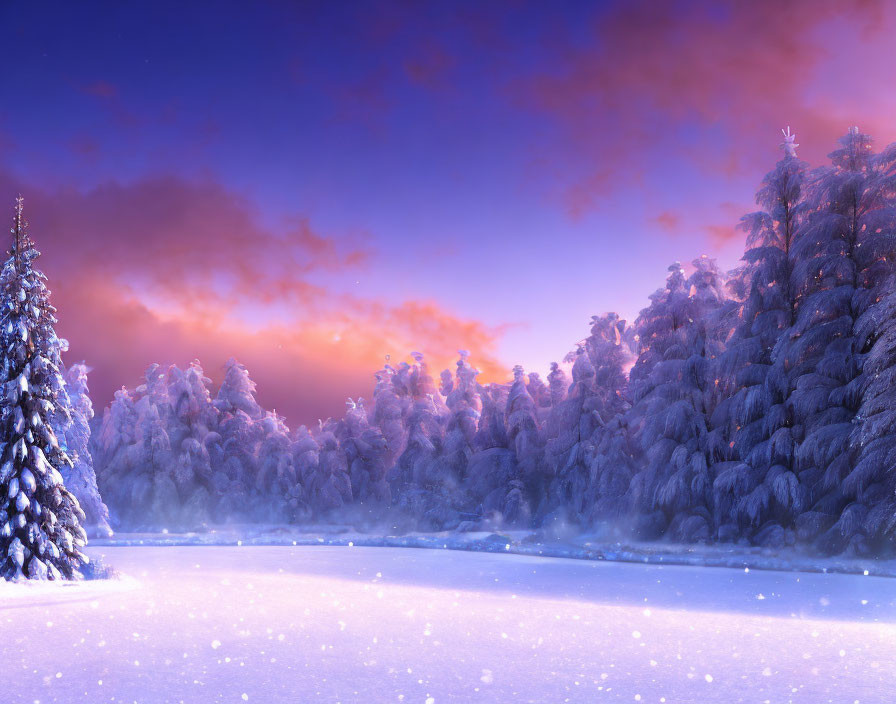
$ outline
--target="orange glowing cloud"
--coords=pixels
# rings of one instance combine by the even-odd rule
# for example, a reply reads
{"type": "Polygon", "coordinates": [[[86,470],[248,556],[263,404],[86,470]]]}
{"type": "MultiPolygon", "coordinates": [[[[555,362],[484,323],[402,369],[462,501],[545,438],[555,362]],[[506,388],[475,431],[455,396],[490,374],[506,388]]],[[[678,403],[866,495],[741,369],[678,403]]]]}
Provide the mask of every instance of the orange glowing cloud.
{"type": "MultiPolygon", "coordinates": [[[[96,406],[102,407],[119,385],[135,385],[150,361],[184,364],[198,357],[214,380],[230,355],[245,363],[257,382],[262,404],[279,409],[294,424],[342,412],[344,397],[371,394],[374,373],[389,353],[396,362],[415,349],[427,354],[433,374],[454,363],[457,348],[473,349],[476,363],[491,379],[504,379],[506,372],[494,353],[503,330],[457,316],[434,301],[390,304],[336,293],[308,279],[313,272],[342,273],[367,265],[371,252],[355,239],[323,236],[301,217],[275,231],[260,226],[252,204],[212,182],[194,184],[166,176],[126,185],[112,183],[84,193],[71,190],[49,193],[25,186],[26,209],[59,312],[59,332],[71,341],[70,361],[85,359],[94,369],[90,382],[96,406]],[[246,316],[247,307],[259,315],[246,316]]],[[[0,193],[9,196],[20,188],[0,172],[0,193]]]]}

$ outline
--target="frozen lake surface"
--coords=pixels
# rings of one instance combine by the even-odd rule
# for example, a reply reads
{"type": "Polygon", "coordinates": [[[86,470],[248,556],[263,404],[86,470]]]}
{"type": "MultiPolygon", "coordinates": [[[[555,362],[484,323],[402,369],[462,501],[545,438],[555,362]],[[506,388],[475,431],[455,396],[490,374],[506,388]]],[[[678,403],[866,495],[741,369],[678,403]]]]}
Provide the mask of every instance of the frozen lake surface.
{"type": "Polygon", "coordinates": [[[123,573],[124,579],[67,585],[0,584],[0,670],[4,704],[65,703],[341,702],[437,704],[444,702],[662,702],[893,703],[896,682],[896,580],[888,578],[616,563],[441,550],[328,547],[98,547],[90,550],[123,573]]]}

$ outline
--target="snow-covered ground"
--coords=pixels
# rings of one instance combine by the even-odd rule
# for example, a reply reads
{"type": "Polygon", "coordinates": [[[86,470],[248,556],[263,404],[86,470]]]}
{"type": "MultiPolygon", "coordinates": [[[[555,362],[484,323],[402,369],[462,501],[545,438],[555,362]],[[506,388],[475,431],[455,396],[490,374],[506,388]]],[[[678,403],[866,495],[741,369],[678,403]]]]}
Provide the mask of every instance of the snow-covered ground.
{"type": "Polygon", "coordinates": [[[0,673],[4,704],[64,702],[234,702],[408,702],[418,704],[450,702],[806,702],[893,702],[896,682],[896,580],[871,576],[632,564],[445,550],[349,547],[184,547],[95,547],[125,578],[68,585],[0,584],[0,673]]]}

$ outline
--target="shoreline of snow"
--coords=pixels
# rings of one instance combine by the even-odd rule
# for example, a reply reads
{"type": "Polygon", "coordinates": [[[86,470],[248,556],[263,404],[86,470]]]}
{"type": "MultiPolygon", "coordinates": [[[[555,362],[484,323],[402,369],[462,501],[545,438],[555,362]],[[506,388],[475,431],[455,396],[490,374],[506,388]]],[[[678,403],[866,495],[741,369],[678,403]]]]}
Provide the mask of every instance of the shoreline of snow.
{"type": "Polygon", "coordinates": [[[602,542],[583,536],[572,542],[537,542],[537,534],[526,531],[451,533],[411,533],[399,536],[362,533],[340,526],[321,526],[314,532],[294,530],[288,528],[243,526],[214,529],[207,532],[169,533],[121,533],[109,538],[90,541],[89,547],[180,547],[323,546],[407,548],[497,553],[537,557],[658,565],[726,568],[730,569],[858,575],[896,578],[896,559],[884,560],[811,556],[794,551],[773,551],[768,549],[725,545],[681,545],[666,543],[620,543],[602,542]]]}

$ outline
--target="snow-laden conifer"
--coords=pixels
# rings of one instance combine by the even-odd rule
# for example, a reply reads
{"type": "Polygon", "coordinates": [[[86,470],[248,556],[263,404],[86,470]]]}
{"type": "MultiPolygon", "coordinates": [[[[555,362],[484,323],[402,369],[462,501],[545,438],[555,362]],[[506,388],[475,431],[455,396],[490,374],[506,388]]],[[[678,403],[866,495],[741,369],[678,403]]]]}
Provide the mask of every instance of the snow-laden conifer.
{"type": "Polygon", "coordinates": [[[75,496],[85,514],[84,527],[88,533],[100,537],[109,537],[111,533],[108,510],[99,492],[93,461],[89,449],[91,431],[89,423],[94,414],[87,383],[88,369],[84,363],[78,363],[64,370],[65,388],[69,421],[64,427],[62,434],[66,451],[73,463],[71,468],[65,467],[61,470],[65,485],[75,496]]]}
{"type": "Polygon", "coordinates": [[[806,498],[794,473],[797,419],[793,417],[789,399],[792,390],[788,371],[782,363],[775,365],[773,352],[783,333],[795,323],[801,293],[794,280],[794,253],[804,217],[804,185],[808,166],[796,157],[791,140],[784,142],[785,156],[764,179],[756,199],[762,209],[744,217],[740,224],[747,233],[747,249],[743,257],[745,264],[730,284],[742,300],[736,326],[721,358],[720,384],[727,399],[722,407],[727,417],[716,416],[716,425],[727,428],[732,454],[741,461],[726,466],[715,478],[713,485],[714,497],[723,535],[751,534],[762,527],[776,527],[775,540],[782,540],[781,528],[805,507],[806,498]]]}
{"type": "Polygon", "coordinates": [[[642,519],[643,532],[649,536],[670,529],[675,537],[686,540],[710,538],[713,532],[711,483],[711,467],[715,460],[712,449],[709,423],[715,392],[715,360],[722,349],[714,324],[715,314],[725,304],[724,281],[713,260],[702,256],[693,262],[696,271],[686,279],[679,264],[671,265],[666,287],[653,295],[651,306],[642,312],[635,324],[640,346],[640,355],[632,371],[631,390],[634,405],[631,412],[639,446],[644,458],[642,467],[631,483],[631,498],[642,519]]]}
{"type": "Polygon", "coordinates": [[[2,375],[0,379],[0,531],[0,575],[7,579],[76,579],[87,559],[81,550],[86,543],[86,535],[80,523],[85,517],[76,499],[64,486],[61,469],[71,469],[72,461],[60,445],[54,423],[60,397],[65,391],[61,370],[61,343],[55,332],[55,309],[51,304],[45,276],[33,266],[39,254],[28,234],[23,214],[23,199],[19,197],[16,204],[12,249],[0,275],[0,353],[2,357],[2,375]]]}
{"type": "Polygon", "coordinates": [[[808,541],[820,536],[827,550],[841,551],[853,535],[839,527],[829,530],[845,506],[840,484],[849,471],[849,439],[859,402],[861,358],[854,336],[856,322],[867,306],[867,269],[874,267],[880,237],[893,237],[893,216],[881,211],[889,209],[879,187],[871,138],[853,127],[840,140],[838,149],[831,154],[832,166],[819,171],[808,188],[805,235],[797,240],[795,250],[794,284],[801,290],[801,300],[794,324],[775,347],[776,362],[787,368],[793,390],[790,402],[802,436],[797,451],[796,473],[806,504],[795,518],[800,540],[808,541]]]}

